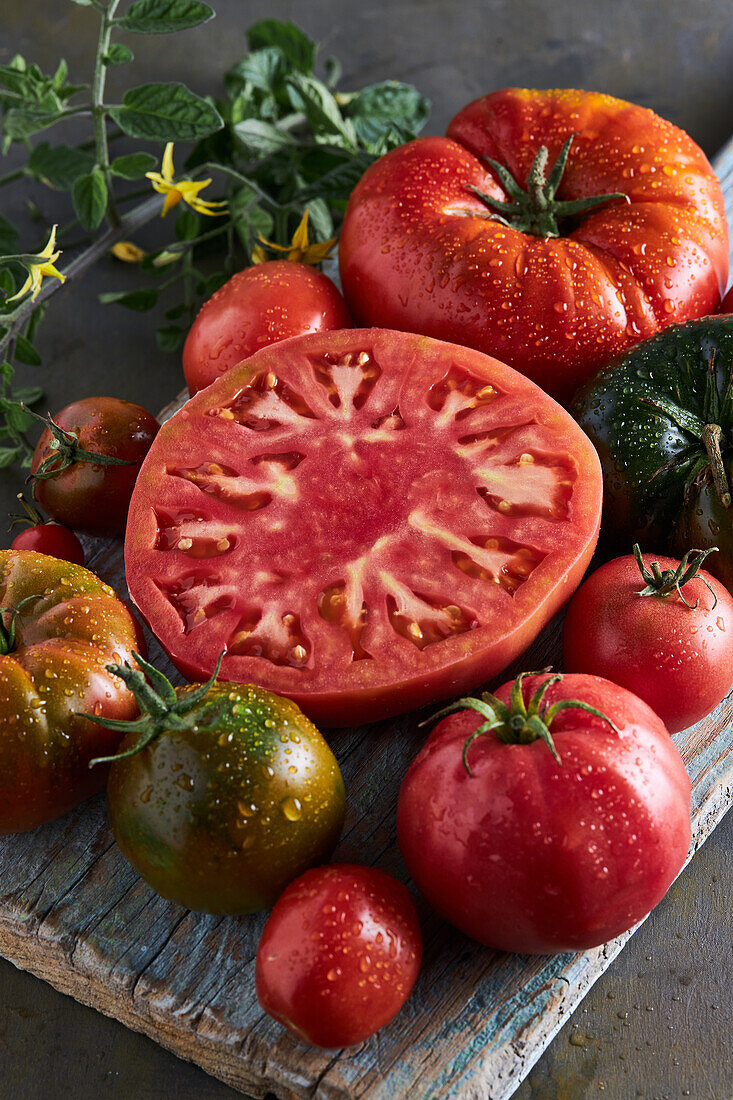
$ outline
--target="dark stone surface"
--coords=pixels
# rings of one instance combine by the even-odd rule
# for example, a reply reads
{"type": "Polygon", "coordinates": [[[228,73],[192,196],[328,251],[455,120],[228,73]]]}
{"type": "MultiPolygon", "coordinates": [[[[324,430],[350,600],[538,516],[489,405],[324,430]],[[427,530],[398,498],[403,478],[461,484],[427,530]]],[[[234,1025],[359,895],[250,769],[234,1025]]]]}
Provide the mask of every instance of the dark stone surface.
{"type": "MultiPolygon", "coordinates": [[[[390,77],[412,80],[434,101],[430,131],[439,132],[459,106],[483,92],[506,84],[597,88],[646,104],[686,128],[711,156],[733,130],[733,22],[729,0],[624,0],[584,7],[568,0],[382,0],[381,4],[350,0],[212,0],[219,17],[204,28],[168,38],[127,38],[137,54],[134,70],[111,73],[110,96],[129,82],[181,78],[201,93],[218,89],[223,71],[242,54],[244,27],[264,15],[295,19],[343,61],[345,87],[390,77]]],[[[611,1100],[692,1096],[698,1100],[723,1100],[730,1088],[728,1049],[730,930],[726,885],[730,883],[732,820],[720,827],[658,909],[592,991],[517,1093],[518,1100],[603,1096],[611,1100]]],[[[217,1100],[237,1094],[152,1044],[0,961],[0,1096],[5,1100],[90,1100],[102,1091],[111,1100],[175,1097],[217,1100]]],[[[167,402],[183,384],[177,358],[154,349],[155,314],[136,314],[96,304],[98,291],[134,285],[136,273],[109,260],[56,298],[38,337],[44,367],[26,369],[28,383],[39,379],[51,410],[89,393],[111,393],[139,402],[154,411],[167,402]]],[[[3,0],[0,65],[17,51],[51,69],[61,52],[69,60],[71,79],[87,79],[97,31],[94,12],[65,0],[3,0]]],[[[63,198],[20,185],[0,190],[0,213],[15,217],[28,195],[41,204],[45,222],[65,219],[63,198]]],[[[22,484],[18,475],[1,471],[0,515],[4,515],[22,484]]]]}

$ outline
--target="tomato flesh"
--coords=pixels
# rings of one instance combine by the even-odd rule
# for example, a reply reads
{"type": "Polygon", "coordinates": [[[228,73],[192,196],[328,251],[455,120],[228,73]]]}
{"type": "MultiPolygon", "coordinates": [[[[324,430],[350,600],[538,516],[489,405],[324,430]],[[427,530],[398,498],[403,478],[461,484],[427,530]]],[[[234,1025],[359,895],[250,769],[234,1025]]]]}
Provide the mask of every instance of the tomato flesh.
{"type": "Polygon", "coordinates": [[[355,330],[305,337],[263,350],[187,403],[162,429],[141,471],[132,501],[126,541],[126,566],[131,595],[178,667],[191,679],[206,679],[225,645],[224,678],[259,684],[295,699],[308,714],[324,724],[343,724],[392,714],[464,689],[495,674],[524,649],[578,585],[596,542],[601,502],[599,465],[594,450],[569,416],[526,378],[480,353],[409,334],[355,330]]]}

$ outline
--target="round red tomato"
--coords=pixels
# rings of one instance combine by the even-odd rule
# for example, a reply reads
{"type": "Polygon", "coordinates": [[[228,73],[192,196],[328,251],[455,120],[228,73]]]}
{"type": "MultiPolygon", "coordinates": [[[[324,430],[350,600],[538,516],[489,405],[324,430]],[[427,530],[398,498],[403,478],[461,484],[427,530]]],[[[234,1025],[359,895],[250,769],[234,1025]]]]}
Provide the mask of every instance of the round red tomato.
{"type": "Polygon", "coordinates": [[[716,578],[685,561],[683,567],[677,559],[646,554],[639,556],[644,568],[643,576],[633,554],[618,558],[598,568],[575,594],[568,608],[563,635],[564,665],[568,671],[601,675],[636,693],[649,704],[674,734],[705,717],[727,694],[733,684],[733,597],[716,578]]]}
{"type": "Polygon", "coordinates": [[[341,293],[328,277],[308,264],[281,260],[273,260],[249,267],[237,273],[203,305],[187,337],[183,351],[183,370],[191,395],[205,387],[233,366],[266,346],[294,336],[350,327],[351,319],[341,293]]]}
{"type": "Polygon", "coordinates": [[[722,302],[720,310],[721,313],[733,313],[733,287],[731,287],[722,302]]]}
{"type": "Polygon", "coordinates": [[[112,397],[90,397],[73,402],[61,410],[44,430],[34,451],[31,468],[35,499],[55,520],[74,528],[99,534],[114,535],[124,533],[128,505],[140,466],[159,428],[158,421],[138,405],[112,397]]]}
{"type": "Polygon", "coordinates": [[[45,522],[40,524],[28,527],[17,534],[11,544],[11,549],[18,550],[33,550],[60,559],[80,565],[84,564],[85,557],[83,548],[74,532],[62,525],[51,522],[45,522]]]}
{"type": "Polygon", "coordinates": [[[3,608],[0,635],[0,835],[32,829],[57,817],[105,786],[107,768],[88,768],[91,758],[115,751],[121,735],[84,719],[82,711],[105,719],[126,720],[138,714],[135,699],[119,678],[107,671],[109,662],[129,660],[139,645],[136,623],[109,586],[84,567],[29,551],[0,550],[0,604],[3,608]]]}
{"type": "Polygon", "coordinates": [[[657,904],[683,866],[690,841],[690,783],[678,751],[659,717],[637,696],[600,677],[577,675],[551,678],[538,713],[528,704],[548,675],[530,674],[520,686],[523,707],[510,704],[512,683],[503,684],[490,707],[498,718],[497,728],[471,738],[490,717],[490,710],[461,709],[439,723],[407,772],[400,792],[397,823],[400,848],[411,876],[426,899],[446,920],[482,943],[505,950],[534,953],[581,950],[598,945],[629,929],[657,904]],[[580,700],[613,721],[577,708],[545,710],[567,700],[580,700]],[[537,718],[545,722],[559,760],[538,733],[537,718]]]}
{"type": "Polygon", "coordinates": [[[386,873],[370,867],[338,864],[310,870],[288,886],[277,902],[263,931],[256,958],[256,983],[258,998],[264,1010],[302,1039],[318,1047],[339,1048],[360,1043],[389,1022],[408,999],[418,974],[422,955],[422,938],[416,910],[406,888],[386,873]]]}
{"type": "Polygon", "coordinates": [[[646,109],[605,95],[571,90],[541,91],[510,88],[483,97],[466,106],[450,123],[446,137],[419,138],[388,153],[369,168],[351,195],[340,238],[340,264],[344,294],[356,322],[414,331],[465,344],[497,356],[563,400],[610,358],[669,324],[716,311],[728,274],[728,234],[720,185],[704,154],[685,133],[646,109]],[[556,174],[550,174],[569,138],[573,141],[555,200],[556,174]],[[578,214],[577,205],[593,196],[622,195],[578,214]],[[547,149],[547,162],[536,164],[532,185],[525,183],[541,148],[547,149]]]}
{"type": "Polygon", "coordinates": [[[225,646],[222,678],[255,683],[295,700],[315,720],[326,725],[351,724],[409,709],[484,681],[520,653],[578,585],[597,538],[601,498],[599,464],[593,447],[568,415],[524,377],[477,352],[404,333],[354,330],[302,337],[264,350],[191,399],[161,430],[144,464],[131,503],[125,550],[128,584],[133,599],[178,667],[189,679],[206,680],[225,646]]]}

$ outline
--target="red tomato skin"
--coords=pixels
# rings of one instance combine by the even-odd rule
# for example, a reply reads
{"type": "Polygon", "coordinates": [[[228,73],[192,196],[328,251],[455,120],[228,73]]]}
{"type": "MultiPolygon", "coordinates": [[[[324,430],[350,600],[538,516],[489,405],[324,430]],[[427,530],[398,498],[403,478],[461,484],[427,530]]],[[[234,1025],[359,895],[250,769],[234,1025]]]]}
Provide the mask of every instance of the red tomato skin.
{"type": "MultiPolygon", "coordinates": [[[[103,535],[118,535],[124,533],[129,503],[140,467],[160,427],[158,421],[141,406],[117,398],[104,396],[83,398],[64,407],[53,419],[60,427],[75,434],[82,449],[126,460],[126,465],[104,465],[77,461],[56,475],[36,481],[34,494],[38,504],[56,520],[75,529],[103,535]]],[[[47,427],[37,443],[32,459],[31,474],[35,473],[43,460],[56,452],[49,447],[53,436],[47,427]]]]}
{"type": "Polygon", "coordinates": [[[85,557],[84,550],[77,536],[68,528],[60,524],[49,522],[25,528],[16,535],[11,544],[11,550],[31,550],[80,565],[84,565],[85,557]]]}
{"type": "Polygon", "coordinates": [[[339,253],[343,291],[356,323],[413,331],[482,350],[521,371],[564,404],[576,387],[617,354],[671,323],[716,312],[728,274],[728,237],[721,188],[704,154],[686,134],[650,111],[606,95],[569,90],[543,91],[509,88],[469,103],[450,123],[446,137],[419,138],[388,153],[369,167],[350,197],[340,238],[339,253]],[[631,200],[600,206],[566,236],[544,239],[509,228],[487,216],[488,208],[468,188],[472,186],[499,199],[507,198],[483,157],[502,161],[522,185],[540,145],[546,145],[552,165],[569,134],[576,133],[558,197],[564,200],[623,191],[631,200]]]}
{"type": "Polygon", "coordinates": [[[351,317],[341,294],[331,279],[310,265],[282,260],[274,260],[246,268],[237,273],[205,302],[191,327],[183,349],[183,370],[191,395],[204,388],[229,369],[265,346],[299,335],[351,327],[351,317]]]}
{"type": "Polygon", "coordinates": [[[733,287],[731,287],[724,298],[720,308],[720,313],[726,314],[729,313],[733,313],[733,287]]]}
{"type": "MultiPolygon", "coordinates": [[[[599,945],[633,926],[659,902],[684,864],[690,841],[690,783],[681,759],[661,720],[635,695],[601,678],[569,674],[550,689],[544,699],[580,698],[606,713],[621,730],[616,735],[604,721],[577,709],[559,712],[550,731],[563,765],[558,766],[542,740],[525,745],[505,745],[493,733],[476,738],[469,751],[470,777],[461,762],[464,741],[482,721],[474,712],[458,712],[439,723],[406,774],[398,801],[398,838],[403,857],[420,892],[444,918],[473,938],[495,948],[532,954],[582,950],[599,945]]],[[[525,701],[542,678],[527,677],[524,692],[525,701]]],[[[508,703],[511,684],[506,684],[495,694],[508,703]]]]}
{"type": "MultiPolygon", "coordinates": [[[[563,643],[564,667],[571,672],[602,675],[639,696],[658,714],[671,733],[677,733],[705,717],[725,697],[733,684],[733,597],[716,578],[706,572],[684,585],[683,596],[692,607],[687,607],[676,591],[667,597],[638,596],[644,584],[633,554],[605,563],[586,580],[570,602],[564,624],[563,643]],[[717,596],[717,604],[703,581],[703,575],[717,596]]],[[[644,553],[643,559],[647,567],[657,560],[663,569],[677,568],[678,560],[644,553]]]]}
{"type": "Polygon", "coordinates": [[[324,1048],[339,1048],[360,1043],[385,1025],[398,1013],[412,991],[422,959],[422,938],[418,916],[407,889],[389,875],[372,867],[344,864],[335,864],[310,870],[290,884],[275,905],[262,934],[256,960],[256,989],[262,1008],[307,1043],[324,1048]]]}

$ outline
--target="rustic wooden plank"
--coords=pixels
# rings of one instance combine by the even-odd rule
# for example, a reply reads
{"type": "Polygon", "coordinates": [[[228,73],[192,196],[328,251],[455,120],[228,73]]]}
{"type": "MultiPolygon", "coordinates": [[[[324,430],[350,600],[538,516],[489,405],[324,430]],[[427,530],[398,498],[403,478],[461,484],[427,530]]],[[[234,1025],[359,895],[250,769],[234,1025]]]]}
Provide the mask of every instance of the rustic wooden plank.
{"type": "MultiPolygon", "coordinates": [[[[128,866],[113,843],[101,796],[42,830],[0,841],[0,953],[63,991],[142,1032],[231,1085],[254,1096],[388,1099],[404,1095],[502,1099],[508,1098],[593,983],[609,965],[636,929],[591,952],[536,958],[504,954],[481,947],[439,921],[417,898],[426,938],[425,962],[415,993],[396,1021],[354,1051],[328,1053],[305,1048],[259,1010],[254,989],[253,960],[265,916],[236,919],[192,914],[156,896],[128,866]]],[[[342,766],[349,794],[347,821],[336,859],[371,861],[403,880],[407,877],[394,839],[394,815],[400,779],[422,739],[415,714],[351,731],[330,731],[329,738],[342,766]]],[[[733,695],[712,716],[676,737],[692,780],[693,838],[688,859],[715,827],[733,798],[733,695]]],[[[89,543],[89,565],[125,593],[120,545],[98,541],[89,543]]],[[[560,619],[548,627],[521,660],[523,667],[558,663],[560,619]]],[[[733,217],[733,140],[716,161],[733,217]]],[[[152,658],[179,680],[154,639],[149,639],[152,658]]]]}

